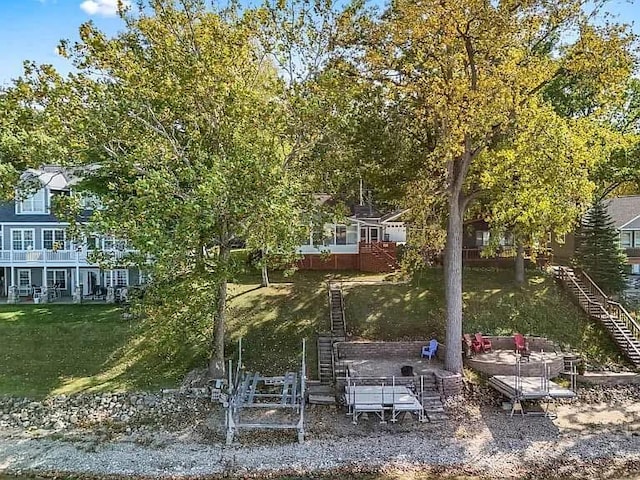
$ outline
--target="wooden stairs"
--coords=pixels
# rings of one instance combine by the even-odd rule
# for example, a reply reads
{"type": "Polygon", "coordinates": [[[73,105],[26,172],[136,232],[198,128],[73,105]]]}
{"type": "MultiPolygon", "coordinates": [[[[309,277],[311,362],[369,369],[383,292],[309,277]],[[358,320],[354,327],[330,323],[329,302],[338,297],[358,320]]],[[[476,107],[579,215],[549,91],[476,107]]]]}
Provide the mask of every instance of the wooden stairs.
{"type": "Polygon", "coordinates": [[[621,304],[610,299],[585,272],[565,267],[556,267],[555,274],[562,284],[574,297],[582,309],[592,318],[602,323],[607,329],[621,350],[637,368],[640,368],[640,326],[621,304]]]}
{"type": "Polygon", "coordinates": [[[318,334],[317,344],[318,352],[318,371],[320,383],[326,385],[333,383],[335,374],[336,364],[334,357],[333,345],[335,342],[344,341],[346,337],[346,328],[344,308],[344,300],[341,286],[334,283],[329,283],[328,288],[328,295],[330,315],[330,332],[326,332],[318,334]]]}

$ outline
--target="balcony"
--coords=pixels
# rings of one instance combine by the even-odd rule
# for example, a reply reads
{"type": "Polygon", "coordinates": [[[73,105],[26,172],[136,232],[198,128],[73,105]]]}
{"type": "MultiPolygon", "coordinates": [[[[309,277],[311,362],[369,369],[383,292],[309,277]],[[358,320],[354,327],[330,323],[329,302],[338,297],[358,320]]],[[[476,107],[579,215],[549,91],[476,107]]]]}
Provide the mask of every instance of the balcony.
{"type": "MultiPolygon", "coordinates": [[[[62,265],[69,266],[76,266],[74,265],[87,266],[94,265],[94,263],[89,261],[87,257],[92,251],[85,248],[77,250],[59,250],[55,251],[51,250],[0,251],[0,266],[41,266],[48,265],[58,266],[62,265]]],[[[100,252],[110,256],[115,259],[120,259],[133,252],[133,250],[101,250],[100,252]]]]}

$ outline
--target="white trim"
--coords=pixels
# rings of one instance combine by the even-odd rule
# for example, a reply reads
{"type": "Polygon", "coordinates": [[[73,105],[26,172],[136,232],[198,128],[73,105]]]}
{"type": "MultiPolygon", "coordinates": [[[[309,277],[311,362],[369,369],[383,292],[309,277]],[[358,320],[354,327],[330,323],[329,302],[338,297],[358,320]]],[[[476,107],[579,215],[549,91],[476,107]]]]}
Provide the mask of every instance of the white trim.
{"type": "Polygon", "coordinates": [[[381,221],[381,223],[385,223],[390,222],[408,212],[411,209],[403,209],[403,210],[392,216],[386,219],[381,221]]]}
{"type": "MultiPolygon", "coordinates": [[[[72,248],[66,248],[67,246],[71,247],[70,243],[67,239],[66,230],[65,228],[53,227],[46,226],[46,227],[41,228],[41,246],[43,250],[53,251],[53,248],[47,249],[45,246],[44,231],[62,231],[64,236],[62,248],[56,250],[69,250],[72,248]]],[[[54,232],[52,239],[53,244],[57,243],[56,242],[55,237],[55,233],[54,232]]]]}
{"type": "Polygon", "coordinates": [[[50,194],[49,189],[43,186],[31,195],[22,199],[19,198],[19,191],[20,190],[16,189],[16,195],[14,203],[14,211],[16,215],[48,215],[50,212],[50,204],[49,206],[50,194]],[[25,201],[34,197],[40,193],[42,191],[42,203],[43,211],[29,211],[25,212],[20,208],[25,201]]]}
{"type": "MultiPolygon", "coordinates": [[[[24,248],[22,249],[14,249],[14,247],[13,240],[14,242],[13,233],[15,231],[31,231],[32,233],[32,237],[33,245],[32,250],[36,250],[36,244],[35,229],[33,228],[11,228],[10,231],[10,250],[13,251],[28,251],[30,250],[24,248]]],[[[24,238],[23,236],[22,240],[23,248],[24,246],[24,238]]]]}
{"type": "Polygon", "coordinates": [[[41,221],[36,222],[34,221],[26,221],[22,222],[0,222],[0,224],[8,226],[32,225],[44,225],[42,226],[53,225],[67,226],[71,225],[67,222],[49,221],[51,222],[41,221]]]}
{"type": "Polygon", "coordinates": [[[47,271],[47,275],[48,275],[50,271],[52,273],[53,281],[51,286],[48,283],[48,278],[43,279],[48,288],[51,287],[56,284],[55,277],[55,272],[63,272],[64,282],[65,287],[64,288],[58,287],[62,290],[68,290],[68,271],[67,269],[57,268],[48,268],[47,271]]]}
{"type": "Polygon", "coordinates": [[[30,288],[33,283],[32,280],[31,273],[31,269],[29,268],[16,268],[16,285],[19,289],[20,287],[20,272],[27,272],[29,275],[29,284],[25,286],[27,286],[30,288]]]}
{"type": "Polygon", "coordinates": [[[629,221],[622,225],[623,226],[617,227],[617,228],[621,230],[624,229],[625,226],[631,223],[640,218],[640,215],[637,215],[637,216],[633,218],[629,221]]]}

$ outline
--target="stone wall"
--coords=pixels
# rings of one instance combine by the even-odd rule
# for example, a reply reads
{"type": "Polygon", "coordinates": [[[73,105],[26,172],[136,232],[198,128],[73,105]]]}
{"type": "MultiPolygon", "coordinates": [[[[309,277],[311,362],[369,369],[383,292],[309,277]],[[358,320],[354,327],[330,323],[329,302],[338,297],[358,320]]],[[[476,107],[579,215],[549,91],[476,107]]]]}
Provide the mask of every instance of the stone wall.
{"type": "Polygon", "coordinates": [[[578,375],[576,380],[580,383],[609,386],[620,385],[640,385],[640,374],[636,374],[632,372],[587,372],[583,375],[578,375]]]}
{"type": "MultiPolygon", "coordinates": [[[[540,352],[538,351],[553,352],[560,351],[558,345],[544,337],[526,336],[525,334],[525,338],[528,343],[529,349],[531,351],[540,352]]],[[[484,338],[490,340],[492,343],[492,348],[495,350],[515,350],[515,344],[513,336],[493,336],[483,335],[484,338]]]]}
{"type": "Polygon", "coordinates": [[[382,358],[397,357],[399,358],[411,356],[420,357],[423,346],[428,345],[429,341],[425,340],[423,341],[389,342],[339,342],[335,344],[336,351],[338,359],[373,358],[382,358]]]}

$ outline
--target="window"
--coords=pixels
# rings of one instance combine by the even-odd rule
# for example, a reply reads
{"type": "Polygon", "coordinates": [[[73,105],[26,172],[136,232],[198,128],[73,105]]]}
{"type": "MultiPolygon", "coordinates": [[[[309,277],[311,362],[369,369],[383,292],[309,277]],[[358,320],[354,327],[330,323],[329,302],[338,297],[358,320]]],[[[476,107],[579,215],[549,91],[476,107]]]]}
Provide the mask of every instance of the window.
{"type": "Polygon", "coordinates": [[[356,244],[357,242],[357,226],[355,225],[350,225],[352,226],[347,226],[346,233],[346,243],[350,245],[356,244]]]}
{"type": "Polygon", "coordinates": [[[336,239],[335,244],[338,245],[346,245],[347,241],[347,227],[343,225],[337,225],[336,228],[336,239]]]}
{"type": "Polygon", "coordinates": [[[21,287],[30,287],[31,285],[31,270],[23,269],[19,269],[17,272],[18,282],[18,286],[21,287]]]}
{"type": "Polygon", "coordinates": [[[68,250],[68,246],[65,240],[65,229],[43,229],[43,248],[47,250],[68,250]]]}
{"type": "Polygon", "coordinates": [[[92,210],[96,210],[101,208],[101,203],[98,197],[88,192],[79,192],[80,201],[80,205],[83,209],[92,210]]]}
{"type": "Polygon", "coordinates": [[[123,251],[126,247],[126,242],[123,240],[119,240],[111,236],[107,236],[109,237],[104,237],[103,242],[103,250],[118,250],[123,251]]]}
{"type": "Polygon", "coordinates": [[[34,229],[12,229],[12,250],[31,250],[35,248],[34,241],[34,229]]]}
{"type": "Polygon", "coordinates": [[[622,248],[630,248],[632,244],[632,232],[630,231],[622,231],[620,234],[620,244],[622,248]]]}
{"type": "Polygon", "coordinates": [[[490,231],[485,231],[479,230],[477,231],[476,232],[476,246],[479,247],[483,247],[488,245],[489,243],[490,231]]]}
{"type": "Polygon", "coordinates": [[[46,202],[46,196],[45,189],[41,189],[32,195],[24,199],[16,201],[16,213],[21,214],[42,214],[47,213],[46,202]]]}
{"type": "MultiPolygon", "coordinates": [[[[634,248],[640,248],[640,231],[634,231],[633,234],[633,244],[634,248]]],[[[1,236],[1,232],[0,234],[1,236]]],[[[1,250],[1,246],[0,248],[1,250]]]]}
{"type": "Polygon", "coordinates": [[[112,270],[106,273],[106,281],[108,287],[117,287],[128,286],[128,269],[115,269],[117,270],[112,270]]]}
{"type": "Polygon", "coordinates": [[[66,289],[66,282],[67,274],[66,270],[47,270],[47,287],[56,287],[60,289],[66,289]]]}
{"type": "Polygon", "coordinates": [[[3,250],[4,246],[3,245],[3,232],[2,225],[0,225],[0,251],[3,250]]]}
{"type": "Polygon", "coordinates": [[[334,245],[335,243],[335,226],[330,224],[326,224],[324,230],[324,242],[323,240],[324,245],[334,245]]]}

